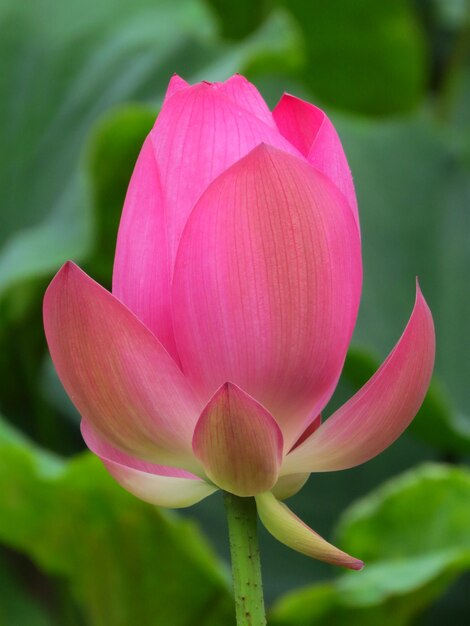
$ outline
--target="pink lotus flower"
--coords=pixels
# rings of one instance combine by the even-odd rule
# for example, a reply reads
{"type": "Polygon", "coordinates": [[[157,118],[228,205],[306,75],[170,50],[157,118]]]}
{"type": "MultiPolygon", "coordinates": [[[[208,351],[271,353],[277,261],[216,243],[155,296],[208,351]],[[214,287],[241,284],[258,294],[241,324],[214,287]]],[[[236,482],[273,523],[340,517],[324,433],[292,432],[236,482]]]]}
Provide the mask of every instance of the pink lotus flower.
{"type": "Polygon", "coordinates": [[[358,213],[351,175],[338,136],[326,115],[313,105],[285,94],[272,114],[254,86],[237,74],[224,83],[201,83],[191,86],[175,75],[170,82],[161,113],[142,148],[128,190],[117,242],[112,295],[70,262],[61,269],[47,290],[44,306],[45,329],[52,358],[63,385],[82,416],[83,439],[121,485],[141,499],[166,507],[184,507],[199,501],[220,488],[241,496],[255,496],[261,521],[278,540],[312,557],[356,569],[363,563],[337,549],[301,522],[281,501],[302,487],[310,473],[346,469],[367,461],[389,446],[405,429],[421,405],[431,377],[435,346],[432,316],[418,287],[411,319],[394,349],[372,379],[322,425],[319,416],[336,387],[356,320],[361,291],[362,273],[358,213]]]}

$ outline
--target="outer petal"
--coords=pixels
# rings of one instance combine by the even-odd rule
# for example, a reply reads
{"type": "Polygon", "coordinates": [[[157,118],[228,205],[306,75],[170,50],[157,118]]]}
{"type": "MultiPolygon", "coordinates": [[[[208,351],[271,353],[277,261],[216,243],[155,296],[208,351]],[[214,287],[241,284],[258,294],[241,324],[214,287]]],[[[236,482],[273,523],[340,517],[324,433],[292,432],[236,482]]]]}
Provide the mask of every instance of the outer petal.
{"type": "Polygon", "coordinates": [[[271,488],[276,482],[282,458],[283,444],[282,434],[275,420],[261,405],[233,384],[227,382],[216,393],[204,409],[196,426],[193,439],[193,451],[201,462],[209,478],[222,488],[240,496],[251,496],[271,488]]]}
{"type": "Polygon", "coordinates": [[[280,502],[270,493],[266,492],[256,497],[258,512],[261,520],[266,529],[280,542],[297,551],[316,559],[355,570],[360,570],[364,566],[363,562],[349,555],[330,544],[298,518],[287,506],[280,502]]]}
{"type": "Polygon", "coordinates": [[[288,451],[307,425],[309,416],[319,412],[329,398],[337,382],[357,314],[361,285],[360,243],[352,214],[343,196],[326,178],[299,159],[267,146],[260,146],[219,177],[209,188],[193,211],[180,245],[173,282],[173,307],[175,334],[184,371],[203,394],[211,394],[227,380],[233,381],[265,406],[281,426],[288,451]]]}
{"type": "Polygon", "coordinates": [[[165,194],[166,218],[170,255],[170,261],[175,257],[181,233],[191,211],[199,197],[211,181],[228,167],[263,141],[297,154],[296,150],[275,128],[271,127],[221,93],[218,86],[207,83],[202,83],[177,92],[163,106],[151,135],[157,164],[161,174],[162,186],[165,194]]]}
{"type": "Polygon", "coordinates": [[[139,458],[192,469],[194,462],[191,446],[192,434],[200,409],[200,405],[178,367],[151,332],[120,302],[69,261],[59,272],[48,288],[44,302],[44,321],[47,340],[54,364],[64,387],[82,416],[90,422],[98,433],[118,448],[139,458]]]}
{"type": "Polygon", "coordinates": [[[86,444],[101,460],[114,479],[125,489],[137,497],[152,504],[169,508],[179,508],[189,506],[212,494],[217,488],[187,472],[176,468],[161,466],[135,459],[118,450],[99,437],[90,425],[83,419],[81,429],[86,444]]]}
{"type": "Polygon", "coordinates": [[[177,360],[171,317],[170,294],[170,270],[164,213],[164,202],[158,170],[151,141],[148,137],[143,146],[134,170],[127,193],[119,229],[113,275],[113,294],[133,311],[139,318],[158,338],[173,357],[177,360]]]}
{"type": "Polygon", "coordinates": [[[273,116],[280,131],[308,160],[311,164],[334,182],[346,197],[353,211],[358,225],[359,225],[357,202],[352,178],[344,151],[337,133],[332,123],[322,110],[309,103],[285,93],[273,112],[273,116]]]}
{"type": "Polygon", "coordinates": [[[283,473],[341,470],[358,465],[374,457],[390,445],[403,432],[417,412],[425,396],[433,369],[435,350],[434,328],[431,313],[418,287],[416,303],[408,324],[398,343],[375,375],[344,405],[339,409],[308,439],[287,456],[283,465],[283,473]]]}
{"type": "Polygon", "coordinates": [[[219,92],[223,94],[244,109],[248,111],[270,126],[276,128],[272,114],[262,96],[253,84],[240,74],[236,74],[223,83],[218,84],[219,92]]]}

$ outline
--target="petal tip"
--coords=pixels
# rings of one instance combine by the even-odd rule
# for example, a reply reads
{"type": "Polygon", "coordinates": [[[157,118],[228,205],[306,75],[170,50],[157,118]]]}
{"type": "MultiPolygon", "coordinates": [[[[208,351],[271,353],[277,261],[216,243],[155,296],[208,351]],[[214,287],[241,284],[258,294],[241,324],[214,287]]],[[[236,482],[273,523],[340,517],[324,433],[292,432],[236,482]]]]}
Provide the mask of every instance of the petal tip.
{"type": "Polygon", "coordinates": [[[194,430],[192,444],[194,454],[202,464],[208,477],[221,488],[239,496],[252,496],[269,489],[276,483],[282,458],[283,442],[282,434],[275,420],[262,405],[233,383],[226,381],[217,390],[204,409],[194,430]]]}
{"type": "Polygon", "coordinates": [[[238,162],[239,163],[245,161],[250,164],[254,160],[259,160],[260,164],[271,164],[273,159],[278,159],[283,156],[294,159],[294,157],[266,142],[260,142],[256,147],[238,162]]]}
{"type": "Polygon", "coordinates": [[[60,277],[64,278],[68,278],[72,276],[80,276],[84,274],[83,270],[74,262],[71,260],[67,260],[62,266],[57,273],[55,277],[56,278],[60,277]]]}
{"type": "Polygon", "coordinates": [[[73,261],[69,260],[67,260],[60,268],[57,272],[54,278],[62,277],[66,277],[70,274],[69,273],[74,271],[74,270],[78,269],[78,267],[73,261]]]}
{"type": "Polygon", "coordinates": [[[416,300],[419,296],[423,297],[423,294],[420,285],[419,278],[417,275],[415,278],[416,300]]]}
{"type": "Polygon", "coordinates": [[[82,271],[80,269],[72,260],[67,260],[60,268],[50,282],[44,294],[43,304],[44,306],[44,310],[46,310],[47,304],[57,291],[59,289],[67,284],[74,273],[75,274],[82,271]]]}
{"type": "Polygon", "coordinates": [[[418,277],[416,277],[416,293],[414,306],[412,314],[412,319],[416,313],[420,311],[428,320],[431,325],[434,333],[434,325],[432,313],[430,308],[424,296],[420,286],[418,277]]]}

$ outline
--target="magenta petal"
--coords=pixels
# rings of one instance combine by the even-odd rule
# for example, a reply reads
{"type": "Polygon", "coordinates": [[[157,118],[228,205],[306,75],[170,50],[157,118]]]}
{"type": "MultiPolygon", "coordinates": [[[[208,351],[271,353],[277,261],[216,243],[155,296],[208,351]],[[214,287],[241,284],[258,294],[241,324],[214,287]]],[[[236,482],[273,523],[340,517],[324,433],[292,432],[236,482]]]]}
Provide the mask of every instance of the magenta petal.
{"type": "Polygon", "coordinates": [[[118,450],[101,438],[86,421],[82,420],[81,429],[83,437],[87,445],[101,460],[114,479],[125,489],[137,497],[152,504],[169,508],[178,508],[192,505],[216,491],[216,487],[183,470],[177,468],[158,465],[136,459],[118,450]]]}
{"type": "Polygon", "coordinates": [[[307,102],[285,93],[273,112],[273,116],[280,131],[308,160],[313,166],[334,182],[346,197],[355,216],[357,224],[359,225],[357,202],[352,178],[345,154],[337,133],[332,123],[322,110],[307,102]]]}
{"type": "Polygon", "coordinates": [[[263,98],[255,86],[244,77],[239,74],[236,74],[223,83],[218,85],[218,90],[239,106],[251,113],[270,126],[276,128],[272,114],[263,98]]]}
{"type": "Polygon", "coordinates": [[[341,470],[358,465],[374,457],[390,445],[405,429],[419,410],[428,388],[434,364],[435,344],[434,328],[431,313],[420,291],[417,286],[416,302],[408,324],[401,338],[375,375],[345,404],[339,409],[308,439],[285,458],[282,470],[284,474],[300,472],[341,470]]]}
{"type": "Polygon", "coordinates": [[[295,550],[312,558],[355,570],[360,570],[364,566],[363,562],[343,552],[325,540],[297,517],[287,506],[276,499],[272,493],[267,492],[256,496],[258,513],[264,526],[278,541],[295,550]]]}
{"type": "Polygon", "coordinates": [[[220,487],[225,490],[240,496],[251,496],[269,489],[275,484],[282,458],[283,446],[283,439],[281,431],[273,418],[259,403],[233,384],[227,382],[216,393],[204,409],[194,431],[193,444],[194,453],[201,462],[209,478],[220,487]]]}
{"type": "Polygon", "coordinates": [[[165,94],[164,101],[165,102],[170,98],[177,92],[190,87],[189,83],[176,74],[174,74],[171,78],[168,85],[167,90],[165,94]]]}
{"type": "Polygon", "coordinates": [[[294,153],[298,152],[278,131],[219,92],[219,85],[201,83],[175,93],[163,106],[151,134],[157,165],[161,175],[162,187],[165,194],[165,206],[170,262],[174,259],[181,234],[188,217],[200,195],[214,178],[261,142],[266,142],[294,153]]]}
{"type": "Polygon", "coordinates": [[[115,463],[148,473],[152,474],[192,479],[197,479],[198,477],[190,472],[176,467],[166,466],[153,463],[139,459],[116,448],[99,434],[86,419],[82,419],[80,426],[82,436],[88,448],[102,460],[115,463]]]}
{"type": "Polygon", "coordinates": [[[113,294],[134,312],[137,316],[157,337],[174,358],[178,360],[173,334],[170,300],[170,268],[168,258],[166,231],[164,219],[164,204],[159,173],[155,160],[151,140],[147,138],[142,148],[131,179],[127,193],[119,229],[113,273],[113,294]]]}
{"type": "Polygon", "coordinates": [[[343,196],[331,182],[304,161],[268,146],[260,146],[220,176],[206,191],[192,213],[180,244],[173,282],[173,311],[178,350],[185,373],[203,395],[210,395],[227,380],[233,381],[268,409],[282,429],[286,450],[290,449],[307,425],[310,415],[319,413],[331,395],[340,373],[357,314],[362,278],[359,236],[352,214],[343,196]]]}
{"type": "Polygon", "coordinates": [[[125,306],[73,264],[69,262],[60,271],[49,286],[44,299],[44,325],[52,359],[64,387],[80,413],[102,437],[124,452],[149,461],[193,469],[197,464],[192,454],[192,433],[200,411],[200,405],[180,370],[156,338],[125,306]]]}

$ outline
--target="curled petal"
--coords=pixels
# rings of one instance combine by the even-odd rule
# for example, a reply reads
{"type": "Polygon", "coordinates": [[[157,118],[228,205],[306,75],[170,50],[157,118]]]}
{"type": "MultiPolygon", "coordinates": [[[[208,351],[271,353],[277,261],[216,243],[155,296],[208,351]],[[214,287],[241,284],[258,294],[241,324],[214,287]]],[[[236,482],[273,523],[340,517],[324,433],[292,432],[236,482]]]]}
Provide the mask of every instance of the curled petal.
{"type": "Polygon", "coordinates": [[[170,508],[180,508],[192,505],[210,495],[218,488],[183,470],[171,467],[162,466],[138,460],[116,449],[100,437],[86,421],[82,420],[81,429],[83,437],[90,450],[99,456],[108,471],[122,487],[140,499],[155,505],[170,508]]]}
{"type": "Polygon", "coordinates": [[[258,403],[236,386],[227,382],[216,393],[204,409],[196,426],[193,439],[193,450],[205,469],[207,476],[223,489],[240,496],[251,496],[271,488],[276,482],[282,458],[283,444],[282,433],[272,416],[258,403]]]}
{"type": "Polygon", "coordinates": [[[282,470],[285,474],[303,471],[324,471],[341,470],[358,465],[374,457],[390,445],[405,429],[419,410],[428,388],[433,368],[435,351],[435,339],[432,315],[417,285],[416,302],[410,319],[403,334],[393,350],[373,377],[345,404],[340,408],[305,441],[285,458],[282,470]]]}
{"type": "Polygon", "coordinates": [[[179,353],[185,373],[202,395],[212,395],[227,379],[234,382],[267,408],[281,427],[287,452],[307,426],[311,414],[318,414],[331,395],[340,373],[357,314],[362,276],[359,238],[352,214],[343,196],[331,182],[303,161],[269,146],[259,146],[218,178],[203,195],[190,217],[179,248],[173,283],[173,318],[179,353]]]}
{"type": "Polygon", "coordinates": [[[80,413],[102,437],[124,452],[145,460],[192,469],[196,463],[191,449],[192,433],[200,411],[200,405],[180,370],[153,334],[125,306],[73,264],[69,262],[61,269],[48,288],[44,301],[44,325],[52,359],[64,387],[80,413]]]}
{"type": "Polygon", "coordinates": [[[278,131],[224,95],[216,84],[201,83],[177,92],[164,104],[151,133],[155,156],[165,194],[166,220],[171,264],[174,260],[180,237],[188,217],[199,197],[213,179],[257,145],[263,141],[297,154],[296,150],[278,131]]]}
{"type": "Polygon", "coordinates": [[[154,155],[151,140],[147,137],[139,156],[127,192],[119,229],[113,273],[113,294],[134,312],[137,317],[153,332],[174,358],[178,360],[173,334],[170,300],[170,269],[168,257],[166,230],[164,219],[164,202],[159,174],[154,155]]]}
{"type": "Polygon", "coordinates": [[[342,145],[334,126],[322,110],[307,102],[285,93],[273,112],[273,116],[280,131],[307,159],[313,166],[335,183],[345,196],[354,214],[357,224],[359,225],[357,202],[352,177],[342,145]]]}
{"type": "Polygon", "coordinates": [[[310,557],[336,565],[359,571],[364,566],[363,562],[343,552],[325,540],[303,522],[284,504],[278,501],[271,492],[267,492],[256,496],[258,513],[264,526],[278,541],[295,550],[310,557]]]}

